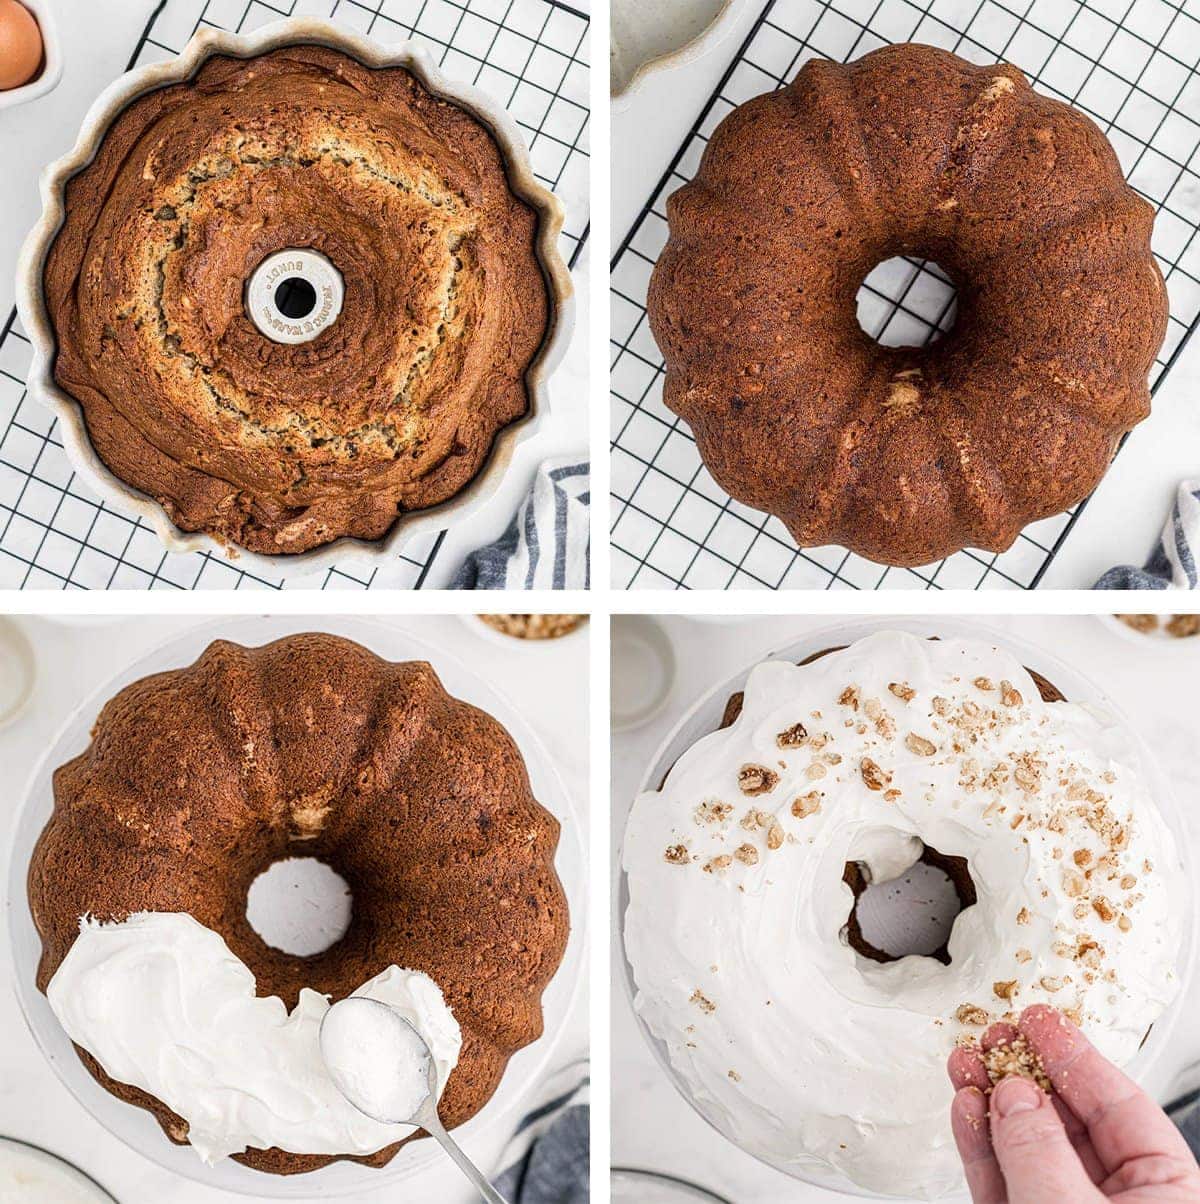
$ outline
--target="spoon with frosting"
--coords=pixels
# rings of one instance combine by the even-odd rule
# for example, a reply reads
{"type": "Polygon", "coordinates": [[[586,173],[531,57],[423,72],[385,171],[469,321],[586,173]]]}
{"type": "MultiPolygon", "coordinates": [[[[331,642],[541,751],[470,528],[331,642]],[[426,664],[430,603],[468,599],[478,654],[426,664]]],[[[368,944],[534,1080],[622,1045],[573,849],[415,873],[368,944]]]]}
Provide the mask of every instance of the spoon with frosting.
{"type": "Polygon", "coordinates": [[[321,1022],[319,1037],[321,1053],[332,1081],[349,1103],[370,1118],[385,1124],[409,1124],[420,1127],[436,1139],[489,1204],[508,1204],[448,1134],[437,1113],[438,1090],[437,1069],[430,1049],[416,1028],[395,1010],[381,1002],[363,997],[348,997],[331,1006],[321,1022]]]}

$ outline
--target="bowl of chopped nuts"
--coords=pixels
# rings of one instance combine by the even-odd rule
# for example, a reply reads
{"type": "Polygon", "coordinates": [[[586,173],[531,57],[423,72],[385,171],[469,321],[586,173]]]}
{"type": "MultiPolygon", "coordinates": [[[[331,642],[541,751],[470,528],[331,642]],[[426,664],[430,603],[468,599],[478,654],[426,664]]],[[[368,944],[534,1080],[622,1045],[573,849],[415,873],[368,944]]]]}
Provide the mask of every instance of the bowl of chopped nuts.
{"type": "Polygon", "coordinates": [[[467,625],[478,636],[496,645],[508,648],[527,648],[536,652],[562,646],[564,642],[573,642],[585,639],[588,616],[580,614],[470,614],[461,616],[467,625]]]}
{"type": "Polygon", "coordinates": [[[1191,651],[1200,653],[1200,613],[1151,613],[1127,614],[1104,614],[1096,616],[1110,631],[1148,652],[1177,654],[1191,651]]]}

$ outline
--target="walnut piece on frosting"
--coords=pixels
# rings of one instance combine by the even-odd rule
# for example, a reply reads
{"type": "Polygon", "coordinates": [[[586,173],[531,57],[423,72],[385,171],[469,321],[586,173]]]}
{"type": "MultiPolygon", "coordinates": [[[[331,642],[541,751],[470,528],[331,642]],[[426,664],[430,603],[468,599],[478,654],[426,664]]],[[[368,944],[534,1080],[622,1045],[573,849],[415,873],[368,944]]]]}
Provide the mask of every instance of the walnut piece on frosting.
{"type": "Polygon", "coordinates": [[[742,792],[749,796],[756,796],[770,792],[779,781],[779,774],[765,766],[754,764],[744,764],[738,772],[738,785],[742,792]]]}

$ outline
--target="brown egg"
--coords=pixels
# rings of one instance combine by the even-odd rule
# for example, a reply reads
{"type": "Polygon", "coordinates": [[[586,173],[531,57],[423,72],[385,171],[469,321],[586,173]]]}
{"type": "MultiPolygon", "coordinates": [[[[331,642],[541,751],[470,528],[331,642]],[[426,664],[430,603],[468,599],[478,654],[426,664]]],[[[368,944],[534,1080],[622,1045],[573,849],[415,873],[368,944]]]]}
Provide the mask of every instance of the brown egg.
{"type": "Polygon", "coordinates": [[[43,59],[43,45],[40,29],[31,12],[16,0],[0,0],[0,90],[9,90],[30,82],[39,72],[43,59]]]}

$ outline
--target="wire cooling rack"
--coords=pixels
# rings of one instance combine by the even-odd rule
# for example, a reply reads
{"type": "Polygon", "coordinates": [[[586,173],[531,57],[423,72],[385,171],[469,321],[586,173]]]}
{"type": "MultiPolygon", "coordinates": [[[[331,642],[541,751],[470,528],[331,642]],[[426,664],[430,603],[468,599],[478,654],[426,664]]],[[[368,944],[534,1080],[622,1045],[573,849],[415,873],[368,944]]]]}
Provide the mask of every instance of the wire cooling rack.
{"type": "MultiPolygon", "coordinates": [[[[208,26],[243,33],[288,16],[322,16],[384,42],[420,40],[451,77],[470,81],[504,103],[523,131],[537,177],[563,201],[567,213],[561,251],[573,268],[588,238],[588,14],[558,0],[281,0],[167,0],[158,7],[129,59],[130,68],[176,56],[194,32],[208,26]]],[[[210,553],[167,554],[152,527],[102,503],[72,471],[52,415],[25,392],[31,347],[13,311],[0,331],[0,588],[285,588],[284,582],[252,574],[210,553]]],[[[352,563],[286,585],[292,588],[421,588],[442,546],[444,533],[414,541],[386,568],[352,563]]]]}
{"type": "MultiPolygon", "coordinates": [[[[1114,145],[1129,181],[1157,208],[1153,245],[1168,286],[1171,311],[1166,341],[1151,375],[1152,390],[1158,387],[1200,319],[1200,7],[1194,0],[835,0],[770,0],[612,264],[612,397],[613,585],[628,588],[1033,588],[1047,570],[1083,507],[1030,525],[1005,554],[966,550],[936,564],[916,569],[884,568],[836,546],[798,550],[782,522],[731,500],[704,469],[689,430],[662,402],[663,366],[645,315],[649,276],[667,237],[664,200],[693,175],[711,131],[734,106],[791,80],[809,57],[850,60],[888,43],[912,40],[937,45],[982,64],[1005,60],[1021,68],[1039,90],[1068,101],[1093,116],[1114,145]]],[[[884,344],[923,344],[948,327],[953,317],[952,288],[934,264],[895,258],[872,272],[859,295],[859,321],[884,344]]]]}

